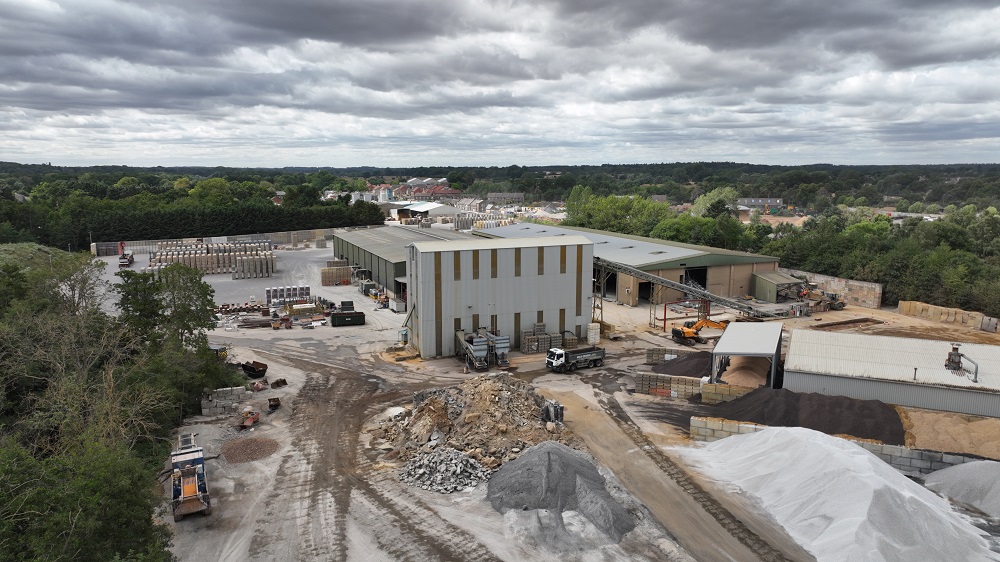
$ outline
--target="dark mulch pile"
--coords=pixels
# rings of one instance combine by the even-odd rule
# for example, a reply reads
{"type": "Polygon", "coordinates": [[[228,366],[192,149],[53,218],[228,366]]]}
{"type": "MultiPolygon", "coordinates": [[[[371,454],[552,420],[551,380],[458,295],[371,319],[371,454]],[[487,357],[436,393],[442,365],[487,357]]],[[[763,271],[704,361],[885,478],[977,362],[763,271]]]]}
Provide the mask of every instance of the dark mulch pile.
{"type": "Polygon", "coordinates": [[[762,387],[735,400],[717,405],[714,411],[714,416],[737,421],[746,421],[770,426],[801,427],[813,429],[830,435],[843,434],[861,438],[877,440],[887,444],[904,445],[905,432],[898,414],[892,407],[882,402],[873,400],[858,400],[846,397],[828,396],[815,393],[797,393],[787,390],[762,387]]]}
{"type": "Polygon", "coordinates": [[[709,352],[702,351],[679,356],[675,359],[652,366],[653,373],[675,376],[679,376],[700,378],[711,374],[711,368],[712,354],[709,352]]]}

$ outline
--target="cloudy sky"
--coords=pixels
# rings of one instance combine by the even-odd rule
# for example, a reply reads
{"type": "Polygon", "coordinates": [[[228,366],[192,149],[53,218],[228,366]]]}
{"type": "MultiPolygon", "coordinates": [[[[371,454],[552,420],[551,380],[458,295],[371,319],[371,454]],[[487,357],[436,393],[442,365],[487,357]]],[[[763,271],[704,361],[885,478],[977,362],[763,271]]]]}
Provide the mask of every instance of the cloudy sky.
{"type": "Polygon", "coordinates": [[[146,165],[309,166],[527,165],[699,161],[731,161],[778,164],[833,163],[940,163],[1000,162],[1000,3],[971,0],[257,0],[0,0],[0,160],[61,165],[115,164],[146,165]]]}

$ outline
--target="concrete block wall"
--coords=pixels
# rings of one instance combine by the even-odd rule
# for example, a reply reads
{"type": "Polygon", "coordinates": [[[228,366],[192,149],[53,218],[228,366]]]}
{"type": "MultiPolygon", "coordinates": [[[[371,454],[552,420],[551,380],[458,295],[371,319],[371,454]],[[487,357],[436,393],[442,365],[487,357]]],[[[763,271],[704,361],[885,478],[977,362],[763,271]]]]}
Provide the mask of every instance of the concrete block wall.
{"type": "Polygon", "coordinates": [[[882,284],[829,276],[798,270],[783,268],[779,268],[780,272],[797,277],[807,277],[809,281],[817,284],[820,289],[830,292],[841,294],[848,306],[856,306],[868,308],[880,308],[882,300],[882,284]]]}
{"type": "Polygon", "coordinates": [[[671,397],[687,398],[701,391],[701,380],[697,378],[663,375],[652,373],[639,373],[634,376],[636,383],[636,392],[646,394],[671,397]]]}
{"type": "Polygon", "coordinates": [[[245,387],[229,387],[215,390],[212,394],[202,399],[201,403],[202,411],[202,415],[224,415],[237,414],[241,413],[243,408],[242,403],[247,400],[252,396],[252,392],[245,387]]]}
{"type": "Polygon", "coordinates": [[[917,301],[898,301],[898,312],[904,315],[928,319],[929,320],[947,323],[953,323],[988,332],[997,332],[999,319],[986,316],[978,312],[970,312],[955,308],[942,307],[917,301]]]}
{"type": "Polygon", "coordinates": [[[713,404],[734,400],[756,389],[752,388],[723,384],[701,384],[702,403],[713,404]]]}
{"type": "MultiPolygon", "coordinates": [[[[837,436],[852,442],[873,453],[892,467],[909,476],[920,476],[952,466],[982,459],[973,456],[910,448],[902,446],[881,444],[858,439],[837,436]]],[[[692,440],[702,442],[712,442],[734,435],[752,433],[768,428],[768,426],[747,422],[730,421],[719,418],[692,417],[690,424],[690,436],[692,440]]]]}

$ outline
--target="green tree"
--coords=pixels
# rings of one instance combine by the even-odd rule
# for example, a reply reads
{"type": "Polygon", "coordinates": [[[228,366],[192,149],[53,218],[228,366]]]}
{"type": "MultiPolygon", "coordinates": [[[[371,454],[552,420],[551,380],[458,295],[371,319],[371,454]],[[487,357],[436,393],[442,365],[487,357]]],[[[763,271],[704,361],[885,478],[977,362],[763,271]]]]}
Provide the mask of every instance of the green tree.
{"type": "Polygon", "coordinates": [[[691,214],[698,216],[706,216],[706,213],[710,206],[717,201],[721,201],[730,207],[734,207],[739,196],[738,191],[732,187],[725,187],[716,189],[698,197],[692,205],[691,210],[691,214]]]}
{"type": "Polygon", "coordinates": [[[173,341],[182,346],[196,349],[207,344],[207,330],[216,326],[213,318],[214,300],[214,289],[207,283],[202,280],[203,272],[181,264],[172,264],[159,271],[159,300],[161,307],[160,328],[168,341],[173,341]]]}

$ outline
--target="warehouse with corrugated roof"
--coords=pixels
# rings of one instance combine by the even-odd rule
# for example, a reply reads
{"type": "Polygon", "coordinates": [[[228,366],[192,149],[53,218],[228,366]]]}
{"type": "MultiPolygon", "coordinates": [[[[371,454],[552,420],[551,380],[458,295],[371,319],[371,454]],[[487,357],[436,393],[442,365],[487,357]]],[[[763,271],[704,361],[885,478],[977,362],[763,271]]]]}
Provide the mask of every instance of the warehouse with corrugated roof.
{"type": "Polygon", "coordinates": [[[890,404],[1000,418],[1000,347],[973,343],[954,344],[942,341],[809,330],[793,330],[785,360],[783,387],[796,392],[810,392],[868,400],[878,400],[890,404]]]}
{"type": "Polygon", "coordinates": [[[332,240],[333,253],[336,257],[348,260],[350,266],[369,272],[369,278],[386,289],[390,297],[401,298],[406,291],[406,245],[415,242],[430,242],[452,240],[469,240],[475,238],[468,234],[448,229],[433,229],[390,225],[341,231],[335,233],[332,240]]]}
{"type": "MultiPolygon", "coordinates": [[[[645,237],[627,235],[576,227],[566,227],[532,223],[519,223],[476,231],[477,235],[493,238],[553,237],[582,235],[592,242],[595,256],[635,268],[669,280],[695,285],[717,295],[728,297],[741,297],[750,294],[753,274],[760,272],[772,272],[777,270],[779,258],[645,237]]],[[[653,286],[622,273],[614,277],[603,290],[615,294],[618,301],[633,306],[652,297],[653,286]]],[[[685,298],[680,292],[660,287],[654,301],[660,303],[685,298]]]]}

